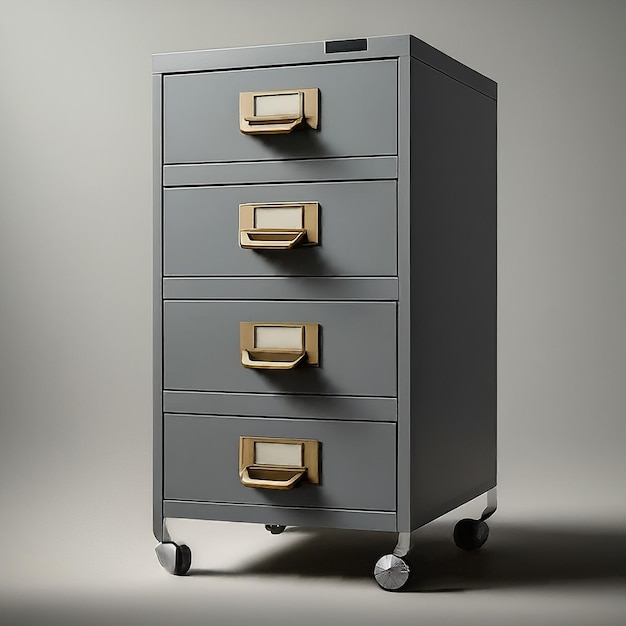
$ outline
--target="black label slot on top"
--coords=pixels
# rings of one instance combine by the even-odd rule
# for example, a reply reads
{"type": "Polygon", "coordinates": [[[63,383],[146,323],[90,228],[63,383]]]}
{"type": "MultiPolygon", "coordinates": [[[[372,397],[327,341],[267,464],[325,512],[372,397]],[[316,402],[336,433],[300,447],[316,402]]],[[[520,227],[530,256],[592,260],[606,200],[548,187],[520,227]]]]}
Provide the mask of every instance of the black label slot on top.
{"type": "Polygon", "coordinates": [[[325,53],[351,52],[356,51],[363,51],[367,50],[367,39],[364,38],[360,39],[339,40],[331,41],[325,41],[325,53]]]}

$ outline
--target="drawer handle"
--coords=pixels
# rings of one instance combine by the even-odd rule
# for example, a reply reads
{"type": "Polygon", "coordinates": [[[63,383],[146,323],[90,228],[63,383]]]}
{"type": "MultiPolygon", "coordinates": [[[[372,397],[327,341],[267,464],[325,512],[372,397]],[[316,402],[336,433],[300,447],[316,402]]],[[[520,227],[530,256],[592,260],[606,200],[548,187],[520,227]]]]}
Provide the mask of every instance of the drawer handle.
{"type": "Polygon", "coordinates": [[[306,468],[300,467],[271,466],[267,465],[251,465],[244,468],[240,474],[240,479],[242,484],[246,487],[286,490],[292,489],[306,474],[306,468]]]}
{"type": "Polygon", "coordinates": [[[319,245],[319,202],[275,202],[273,203],[245,203],[239,205],[239,244],[241,248],[263,250],[288,250],[298,246],[310,246],[319,245]]]}
{"type": "Polygon", "coordinates": [[[307,352],[274,351],[264,350],[243,350],[241,357],[242,365],[247,368],[256,369],[288,370],[294,368],[304,360],[307,352]]]}
{"type": "Polygon", "coordinates": [[[287,250],[292,248],[305,241],[307,232],[306,229],[289,230],[277,229],[253,229],[249,230],[240,230],[240,246],[245,249],[260,249],[287,250]]]}
{"type": "Polygon", "coordinates": [[[320,441],[312,439],[301,439],[248,436],[239,436],[239,474],[241,483],[245,486],[249,487],[284,490],[291,489],[300,482],[314,484],[320,484],[320,441]]]}
{"type": "Polygon", "coordinates": [[[244,125],[242,132],[246,134],[285,134],[289,133],[302,123],[304,119],[302,115],[293,116],[291,115],[268,115],[266,116],[252,116],[244,118],[244,125]]]}
{"type": "Polygon", "coordinates": [[[306,89],[286,90],[259,92],[241,92],[239,104],[240,122],[240,131],[245,134],[288,134],[300,126],[307,126],[317,130],[319,119],[319,91],[316,87],[306,89]]]}
{"type": "Polygon", "coordinates": [[[243,367],[253,369],[280,370],[291,370],[302,364],[315,367],[319,365],[319,325],[315,323],[296,323],[240,322],[240,345],[241,363],[243,367]]]}

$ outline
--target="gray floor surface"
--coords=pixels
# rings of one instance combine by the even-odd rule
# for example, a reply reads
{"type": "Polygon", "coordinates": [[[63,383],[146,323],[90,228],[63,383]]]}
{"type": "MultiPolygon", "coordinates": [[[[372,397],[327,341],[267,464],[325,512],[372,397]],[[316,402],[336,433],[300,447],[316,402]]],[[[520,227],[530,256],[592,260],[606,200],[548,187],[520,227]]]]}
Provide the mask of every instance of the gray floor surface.
{"type": "Polygon", "coordinates": [[[125,536],[91,539],[91,553],[83,543],[43,541],[24,547],[22,563],[6,563],[0,599],[0,624],[25,625],[183,624],[266,625],[353,624],[494,624],[616,626],[626,624],[626,526],[623,521],[576,518],[515,518],[498,513],[490,522],[490,540],[480,551],[468,553],[455,548],[451,535],[458,511],[415,532],[411,559],[417,573],[407,589],[395,594],[380,590],[370,575],[376,558],[394,548],[394,534],[289,527],[283,535],[272,536],[259,525],[173,520],[170,527],[174,539],[187,542],[193,549],[193,568],[187,577],[172,577],[158,567],[152,551],[154,542],[147,532],[140,542],[125,536]]]}

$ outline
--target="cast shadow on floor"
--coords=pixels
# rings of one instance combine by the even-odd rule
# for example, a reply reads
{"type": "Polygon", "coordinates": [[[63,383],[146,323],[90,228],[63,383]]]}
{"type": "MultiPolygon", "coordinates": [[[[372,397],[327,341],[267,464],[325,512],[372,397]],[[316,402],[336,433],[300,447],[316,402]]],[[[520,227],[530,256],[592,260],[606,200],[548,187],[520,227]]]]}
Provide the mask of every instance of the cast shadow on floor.
{"type": "MultiPolygon", "coordinates": [[[[474,552],[461,551],[453,543],[451,525],[433,524],[413,533],[413,547],[408,558],[416,573],[405,590],[420,592],[448,592],[483,589],[559,586],[584,583],[613,584],[626,584],[626,531],[624,527],[577,525],[530,525],[499,523],[493,520],[489,540],[481,549],[474,552]]],[[[395,534],[377,532],[288,528],[283,535],[276,535],[276,550],[233,571],[192,570],[189,575],[224,576],[279,576],[312,577],[323,579],[372,579],[373,565],[381,555],[391,552],[395,544],[395,534]],[[300,535],[297,542],[292,542],[285,550],[280,547],[281,540],[287,533],[300,535]]]]}

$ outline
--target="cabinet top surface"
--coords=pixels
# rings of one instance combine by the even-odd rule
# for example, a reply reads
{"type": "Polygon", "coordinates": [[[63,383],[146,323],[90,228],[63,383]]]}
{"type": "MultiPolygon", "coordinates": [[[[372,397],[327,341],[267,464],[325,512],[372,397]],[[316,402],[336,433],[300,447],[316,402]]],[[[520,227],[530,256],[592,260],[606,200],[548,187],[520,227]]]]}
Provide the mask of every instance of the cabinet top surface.
{"type": "Polygon", "coordinates": [[[163,53],[153,55],[153,74],[163,74],[238,69],[257,67],[278,66],[388,58],[411,57],[420,61],[481,92],[486,96],[497,99],[497,86],[495,82],[417,38],[411,35],[393,35],[341,40],[335,40],[294,43],[163,53]]]}

